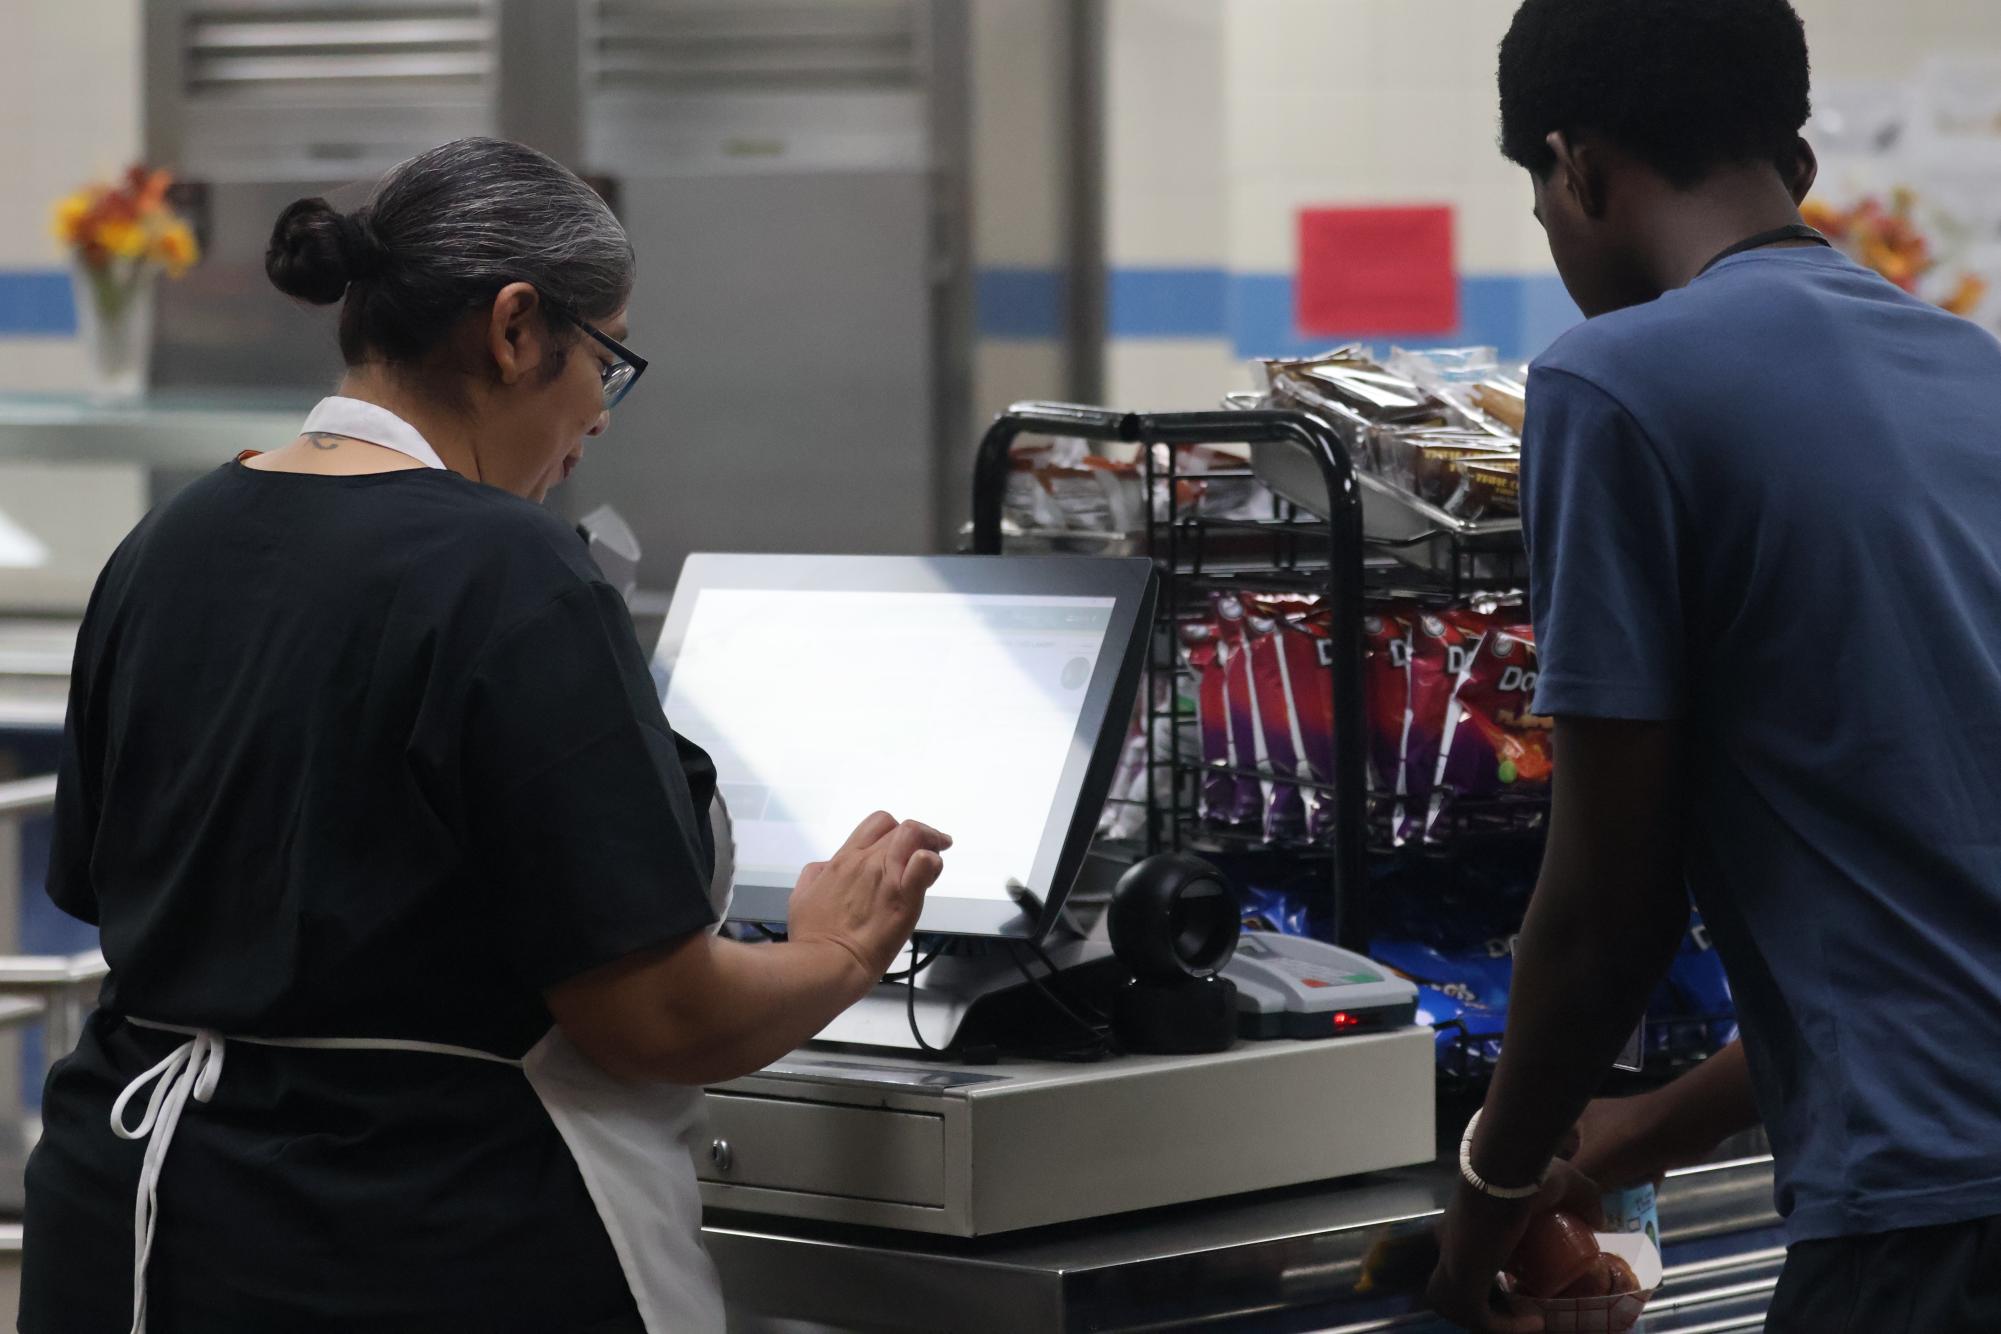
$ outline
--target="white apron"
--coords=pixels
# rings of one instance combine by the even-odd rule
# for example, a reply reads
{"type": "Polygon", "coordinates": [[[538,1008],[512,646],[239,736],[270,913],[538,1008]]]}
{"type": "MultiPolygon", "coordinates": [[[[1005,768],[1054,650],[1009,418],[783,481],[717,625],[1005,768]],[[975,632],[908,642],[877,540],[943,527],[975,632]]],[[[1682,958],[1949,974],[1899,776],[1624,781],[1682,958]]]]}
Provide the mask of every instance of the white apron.
{"type": "MultiPolygon", "coordinates": [[[[138,1026],[182,1033],[188,1040],[128,1084],[112,1107],[111,1128],[121,1138],[147,1140],[136,1198],[132,1333],[146,1330],[146,1271],[155,1231],[159,1174],[175,1128],[188,1101],[209,1102],[219,1081],[228,1042],[295,1049],[408,1051],[489,1061],[521,1068],[574,1159],[620,1263],[647,1334],[722,1334],[725,1319],[718,1277],[700,1239],[701,1205],[694,1156],[706,1148],[703,1090],[673,1084],[626,1084],[601,1071],[554,1027],[519,1061],[470,1048],[411,1040],[354,1038],[226,1038],[217,1032],[131,1019],[138,1026]],[[154,1087],[138,1126],[125,1125],[125,1108],[149,1084],[154,1087]]],[[[324,431],[383,445],[441,469],[444,465],[413,427],[385,410],[358,400],[329,397],[315,408],[302,431],[324,431]]],[[[733,887],[733,837],[727,810],[718,795],[709,813],[716,851],[709,896],[719,921],[725,916],[733,887]]]]}

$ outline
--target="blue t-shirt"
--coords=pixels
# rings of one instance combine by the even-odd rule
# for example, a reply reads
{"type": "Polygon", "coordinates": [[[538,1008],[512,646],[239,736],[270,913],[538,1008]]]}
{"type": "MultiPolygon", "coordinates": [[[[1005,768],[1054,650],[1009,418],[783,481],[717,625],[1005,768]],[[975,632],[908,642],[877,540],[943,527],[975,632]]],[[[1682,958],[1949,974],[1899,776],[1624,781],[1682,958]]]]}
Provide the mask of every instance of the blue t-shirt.
{"type": "Polygon", "coordinates": [[[1683,721],[1690,738],[1688,884],[1730,971],[1758,1098],[1778,1159],[1778,1205],[1794,1241],[2001,1215],[2001,344],[1979,327],[1924,304],[1835,252],[1818,247],[1747,251],[1654,302],[1589,321],[1563,338],[1531,368],[1523,488],[1542,669],[1536,707],[1543,714],[1683,721]]]}

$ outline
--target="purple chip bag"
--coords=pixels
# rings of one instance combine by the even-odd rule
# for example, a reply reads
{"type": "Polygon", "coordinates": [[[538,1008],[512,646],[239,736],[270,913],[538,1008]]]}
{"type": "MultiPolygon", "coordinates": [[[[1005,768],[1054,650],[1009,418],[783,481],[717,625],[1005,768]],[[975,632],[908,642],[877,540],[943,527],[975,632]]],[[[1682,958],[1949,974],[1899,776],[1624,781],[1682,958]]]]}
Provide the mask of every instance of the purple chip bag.
{"type": "Polygon", "coordinates": [[[1198,813],[1205,822],[1228,823],[1235,796],[1235,780],[1227,771],[1230,761],[1225,674],[1221,658],[1222,643],[1219,627],[1213,619],[1185,620],[1180,625],[1181,648],[1185,660],[1196,681],[1197,724],[1204,771],[1198,802],[1198,813]]]}
{"type": "MultiPolygon", "coordinates": [[[[1293,711],[1289,705],[1286,674],[1277,621],[1254,599],[1245,618],[1252,683],[1258,722],[1272,773],[1278,778],[1311,778],[1301,769],[1293,711]]],[[[1308,830],[1306,793],[1295,782],[1273,781],[1264,814],[1264,836],[1267,843],[1300,842],[1308,830]]]]}
{"type": "Polygon", "coordinates": [[[1219,651],[1225,678],[1232,768],[1242,771],[1234,776],[1235,787],[1227,822],[1234,825],[1260,827],[1265,798],[1263,783],[1252,774],[1263,768],[1265,756],[1257,722],[1244,606],[1235,595],[1215,594],[1212,598],[1219,626],[1219,651]]]}
{"type": "Polygon", "coordinates": [[[1371,791],[1382,795],[1405,793],[1404,754],[1410,723],[1410,673],[1411,628],[1409,619],[1392,609],[1363,617],[1365,711],[1368,722],[1368,780],[1371,791]]]}
{"type": "Polygon", "coordinates": [[[1097,831],[1100,837],[1124,839],[1133,837],[1145,828],[1149,787],[1146,716],[1142,708],[1127,737],[1111,782],[1097,831]]]}
{"type": "MultiPolygon", "coordinates": [[[[1334,781],[1334,720],[1332,670],[1332,615],[1314,598],[1293,596],[1266,600],[1264,606],[1278,617],[1276,637],[1300,762],[1296,775],[1322,785],[1334,781]]],[[[1332,792],[1319,788],[1303,789],[1309,838],[1316,841],[1330,840],[1336,816],[1332,792]]]]}
{"type": "Polygon", "coordinates": [[[1393,824],[1393,841],[1400,846],[1422,837],[1428,812],[1428,798],[1435,782],[1444,732],[1457,682],[1466,667],[1470,645],[1460,627],[1444,617],[1421,613],[1411,623],[1408,675],[1408,720],[1402,768],[1403,785],[1393,824]]]}
{"type": "Polygon", "coordinates": [[[1538,678],[1538,653],[1532,630],[1527,626],[1495,626],[1485,631],[1454,688],[1425,826],[1427,842],[1443,842],[1450,831],[1446,813],[1457,798],[1490,799],[1504,795],[1548,795],[1554,774],[1552,721],[1532,714],[1531,707],[1538,678]]]}

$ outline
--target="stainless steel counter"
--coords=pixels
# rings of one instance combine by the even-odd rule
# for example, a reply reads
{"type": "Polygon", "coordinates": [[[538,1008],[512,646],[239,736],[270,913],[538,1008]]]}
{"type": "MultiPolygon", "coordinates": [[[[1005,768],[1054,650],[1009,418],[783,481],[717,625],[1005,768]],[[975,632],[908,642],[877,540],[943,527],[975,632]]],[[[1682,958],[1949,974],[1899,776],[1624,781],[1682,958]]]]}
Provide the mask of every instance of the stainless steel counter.
{"type": "Polygon", "coordinates": [[[245,449],[269,449],[290,439],[310,404],[308,395],[293,394],[161,395],[130,406],[106,406],[79,395],[0,395],[0,613],[76,614],[82,610],[104,560],[150,506],[245,449]]]}
{"type": "Polygon", "coordinates": [[[66,463],[131,463],[166,471],[199,471],[216,466],[245,449],[271,449],[291,439],[316,397],[292,391],[267,394],[243,393],[160,393],[133,405],[106,406],[81,395],[0,394],[0,459],[66,463]]]}
{"type": "MultiPolygon", "coordinates": [[[[13,731],[48,732],[61,730],[67,703],[68,681],[78,630],[77,621],[61,619],[0,617],[0,734],[13,731]]],[[[0,766],[0,777],[8,776],[0,766]]]]}
{"type": "MultiPolygon", "coordinates": [[[[973,1241],[721,1215],[710,1216],[704,1231],[731,1303],[734,1328],[806,1328],[880,1332],[1156,1331],[1194,1328],[1262,1334],[1405,1332],[1447,1328],[1411,1307],[1429,1266],[1423,1244],[1452,1179],[1446,1167],[1433,1167],[973,1241]]],[[[1676,1174],[1663,1190],[1661,1212],[1670,1275],[1640,1328],[1646,1334],[1690,1334],[1757,1329],[1783,1254],[1772,1209],[1770,1160],[1748,1157],[1676,1174]]]]}

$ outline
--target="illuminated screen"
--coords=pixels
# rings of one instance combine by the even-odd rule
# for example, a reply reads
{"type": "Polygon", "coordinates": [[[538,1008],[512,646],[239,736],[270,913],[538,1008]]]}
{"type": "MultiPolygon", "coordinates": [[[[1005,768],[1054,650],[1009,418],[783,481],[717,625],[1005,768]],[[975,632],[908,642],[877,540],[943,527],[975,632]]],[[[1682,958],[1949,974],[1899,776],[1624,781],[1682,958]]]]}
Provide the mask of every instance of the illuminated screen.
{"type": "Polygon", "coordinates": [[[791,590],[701,587],[682,634],[663,703],[672,726],[712,755],[735,826],[738,883],[790,887],[804,865],[833,854],[863,817],[878,808],[940,827],[956,839],[930,898],[1007,902],[1010,879],[1046,894],[1034,881],[1037,856],[1057,811],[1064,770],[1079,756],[1088,758],[1095,735],[1079,736],[1079,722],[1116,607],[1114,598],[919,591],[791,590]]]}

